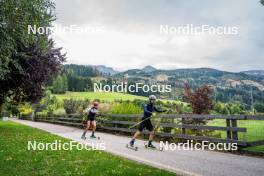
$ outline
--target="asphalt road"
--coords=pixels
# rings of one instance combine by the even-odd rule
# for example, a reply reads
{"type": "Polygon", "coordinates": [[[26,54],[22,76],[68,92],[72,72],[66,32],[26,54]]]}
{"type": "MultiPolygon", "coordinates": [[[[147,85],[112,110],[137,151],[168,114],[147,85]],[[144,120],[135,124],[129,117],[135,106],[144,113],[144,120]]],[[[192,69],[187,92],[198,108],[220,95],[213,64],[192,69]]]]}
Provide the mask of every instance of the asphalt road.
{"type": "MultiPolygon", "coordinates": [[[[233,154],[210,151],[198,150],[200,151],[182,150],[176,150],[160,151],[145,149],[144,144],[145,141],[139,140],[136,141],[136,146],[138,146],[138,151],[134,151],[125,147],[130,139],[127,137],[97,132],[96,135],[101,137],[100,141],[88,138],[85,140],[80,139],[81,135],[83,131],[81,129],[59,125],[40,122],[35,122],[23,120],[13,120],[15,121],[32,127],[41,129],[49,132],[81,143],[89,143],[93,142],[94,144],[103,143],[105,144],[106,151],[123,157],[150,165],[156,167],[172,171],[180,175],[193,175],[216,176],[264,176],[264,159],[246,156],[237,155],[233,154]]],[[[91,135],[88,132],[87,136],[91,135]]]]}

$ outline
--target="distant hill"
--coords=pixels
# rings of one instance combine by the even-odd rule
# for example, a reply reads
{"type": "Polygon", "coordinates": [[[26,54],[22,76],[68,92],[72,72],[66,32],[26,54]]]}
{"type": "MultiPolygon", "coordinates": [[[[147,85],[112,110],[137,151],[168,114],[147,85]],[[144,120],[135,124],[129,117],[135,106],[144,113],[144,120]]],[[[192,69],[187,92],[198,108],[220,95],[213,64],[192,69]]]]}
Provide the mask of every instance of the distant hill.
{"type": "MultiPolygon", "coordinates": [[[[147,66],[142,69],[131,69],[124,72],[116,72],[113,68],[104,66],[105,65],[89,66],[69,64],[64,66],[67,72],[77,76],[76,78],[79,83],[71,84],[72,76],[68,77],[68,84],[76,87],[72,90],[76,90],[81,85],[85,85],[80,90],[90,90],[92,86],[92,82],[88,79],[99,76],[106,80],[117,82],[117,83],[123,81],[124,77],[128,77],[128,83],[131,84],[138,82],[145,84],[167,84],[172,86],[172,92],[168,93],[159,93],[157,95],[166,99],[182,99],[183,89],[186,82],[194,89],[204,85],[210,85],[214,90],[214,94],[213,96],[214,100],[224,102],[237,102],[250,108],[252,101],[251,92],[253,96],[253,102],[264,102],[264,71],[260,70],[255,70],[236,73],[232,72],[223,71],[211,68],[192,68],[168,70],[161,69],[157,69],[151,66],[147,66]],[[84,80],[89,83],[88,87],[84,80]]],[[[130,93],[133,94],[143,96],[147,96],[151,93],[146,93],[142,91],[135,93],[130,93]]]]}
{"type": "Polygon", "coordinates": [[[65,64],[63,67],[65,72],[69,74],[71,74],[75,76],[86,77],[94,77],[100,75],[100,72],[96,69],[90,66],[85,65],[69,64],[65,64]]]}
{"type": "MultiPolygon", "coordinates": [[[[259,75],[263,73],[259,71],[251,72],[242,72],[238,73],[223,71],[215,69],[209,68],[194,68],[167,70],[154,69],[150,66],[146,69],[134,69],[119,73],[114,77],[119,78],[124,75],[128,75],[130,82],[142,82],[146,84],[160,83],[164,84],[168,84],[172,85],[174,93],[169,94],[161,96],[168,97],[178,97],[182,94],[185,82],[192,86],[191,87],[195,88],[199,87],[203,85],[209,85],[215,90],[214,99],[225,102],[240,102],[246,105],[251,105],[251,89],[253,90],[253,94],[254,102],[264,102],[264,77],[259,75]]],[[[140,94],[142,95],[142,91],[140,94]]]]}
{"type": "Polygon", "coordinates": [[[93,65],[91,66],[95,68],[104,75],[110,75],[110,76],[115,74],[119,72],[115,70],[111,67],[107,67],[103,65],[93,65]]]}
{"type": "Polygon", "coordinates": [[[245,71],[241,72],[249,75],[260,76],[264,76],[264,70],[251,70],[247,71],[245,71]]]}
{"type": "Polygon", "coordinates": [[[146,66],[141,70],[147,73],[149,73],[157,70],[156,69],[156,68],[153,67],[148,65],[149,66],[146,66]]]}

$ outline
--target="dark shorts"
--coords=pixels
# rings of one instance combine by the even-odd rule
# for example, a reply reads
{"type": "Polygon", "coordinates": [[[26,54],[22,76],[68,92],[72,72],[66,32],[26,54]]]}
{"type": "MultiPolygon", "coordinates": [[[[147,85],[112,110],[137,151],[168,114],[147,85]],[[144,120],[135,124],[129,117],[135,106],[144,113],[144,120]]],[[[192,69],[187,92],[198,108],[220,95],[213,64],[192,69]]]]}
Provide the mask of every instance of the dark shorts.
{"type": "Polygon", "coordinates": [[[88,115],[87,120],[88,121],[95,121],[95,117],[89,117],[88,115]]]}
{"type": "Polygon", "coordinates": [[[142,119],[143,122],[140,124],[138,129],[141,133],[146,127],[147,130],[152,131],[153,131],[153,126],[150,119],[148,119],[144,121],[143,120],[145,119],[142,119]]]}

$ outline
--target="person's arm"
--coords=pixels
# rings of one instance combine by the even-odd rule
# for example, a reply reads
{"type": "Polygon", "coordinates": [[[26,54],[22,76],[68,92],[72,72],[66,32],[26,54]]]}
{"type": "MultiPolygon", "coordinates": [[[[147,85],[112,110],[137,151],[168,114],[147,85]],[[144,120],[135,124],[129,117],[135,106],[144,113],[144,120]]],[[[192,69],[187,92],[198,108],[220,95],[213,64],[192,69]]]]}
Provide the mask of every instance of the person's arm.
{"type": "Polygon", "coordinates": [[[154,105],[154,111],[155,111],[159,113],[166,112],[166,110],[161,110],[157,109],[154,105]]]}

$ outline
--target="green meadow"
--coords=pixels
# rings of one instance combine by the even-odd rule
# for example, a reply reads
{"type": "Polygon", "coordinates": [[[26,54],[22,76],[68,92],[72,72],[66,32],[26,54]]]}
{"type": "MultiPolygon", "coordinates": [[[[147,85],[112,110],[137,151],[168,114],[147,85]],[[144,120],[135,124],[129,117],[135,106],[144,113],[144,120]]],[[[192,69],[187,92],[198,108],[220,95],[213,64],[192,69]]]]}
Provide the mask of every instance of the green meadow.
{"type": "MultiPolygon", "coordinates": [[[[264,121],[258,120],[238,120],[238,127],[242,127],[247,128],[247,132],[239,132],[238,134],[239,140],[247,141],[251,141],[264,140],[264,121]]],[[[210,121],[208,125],[215,126],[226,126],[226,121],[222,119],[214,119],[216,120],[210,121]]],[[[261,146],[251,147],[245,148],[245,150],[256,151],[264,151],[264,147],[263,145],[261,146]]],[[[218,132],[216,133],[221,135],[221,138],[226,138],[226,132],[222,131],[216,131],[218,132]]]]}

